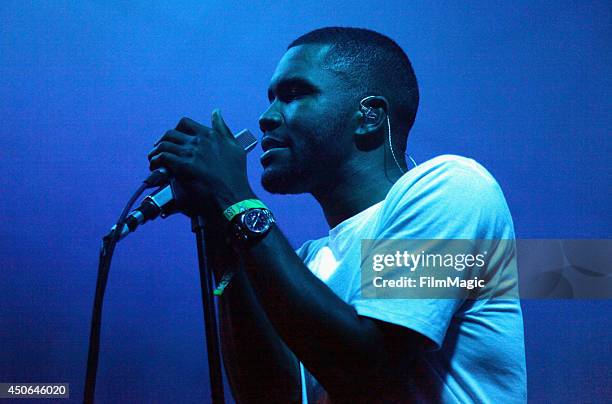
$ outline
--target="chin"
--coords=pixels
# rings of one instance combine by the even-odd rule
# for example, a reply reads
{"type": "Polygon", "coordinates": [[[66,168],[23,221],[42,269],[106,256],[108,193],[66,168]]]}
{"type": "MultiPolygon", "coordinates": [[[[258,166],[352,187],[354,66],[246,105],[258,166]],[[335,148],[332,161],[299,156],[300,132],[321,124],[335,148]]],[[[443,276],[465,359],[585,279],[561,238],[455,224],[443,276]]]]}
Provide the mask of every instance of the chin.
{"type": "Polygon", "coordinates": [[[303,175],[285,170],[280,170],[282,169],[267,167],[263,172],[261,178],[262,187],[267,191],[274,194],[299,194],[307,192],[303,175]]]}

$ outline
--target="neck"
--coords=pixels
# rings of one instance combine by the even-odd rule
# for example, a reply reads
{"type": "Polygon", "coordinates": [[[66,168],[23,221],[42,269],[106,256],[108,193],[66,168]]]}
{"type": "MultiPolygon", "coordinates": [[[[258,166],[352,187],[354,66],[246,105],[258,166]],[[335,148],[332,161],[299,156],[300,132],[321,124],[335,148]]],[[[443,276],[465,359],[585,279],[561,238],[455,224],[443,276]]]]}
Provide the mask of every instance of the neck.
{"type": "Polygon", "coordinates": [[[390,189],[402,174],[397,167],[384,170],[365,165],[358,169],[353,169],[342,175],[333,184],[311,193],[321,206],[330,228],[334,227],[343,221],[379,202],[384,200],[390,189]]]}

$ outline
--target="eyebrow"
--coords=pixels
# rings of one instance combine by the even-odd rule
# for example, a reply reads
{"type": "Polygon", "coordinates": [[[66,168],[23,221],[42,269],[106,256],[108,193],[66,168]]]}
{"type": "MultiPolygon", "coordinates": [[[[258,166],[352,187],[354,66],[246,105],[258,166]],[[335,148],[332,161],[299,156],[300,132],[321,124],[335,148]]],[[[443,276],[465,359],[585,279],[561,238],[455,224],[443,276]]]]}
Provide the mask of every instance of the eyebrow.
{"type": "Polygon", "coordinates": [[[300,87],[308,91],[315,92],[319,91],[318,87],[308,80],[301,77],[292,77],[290,78],[283,79],[268,89],[268,100],[272,101],[275,92],[281,92],[293,86],[300,87]]]}

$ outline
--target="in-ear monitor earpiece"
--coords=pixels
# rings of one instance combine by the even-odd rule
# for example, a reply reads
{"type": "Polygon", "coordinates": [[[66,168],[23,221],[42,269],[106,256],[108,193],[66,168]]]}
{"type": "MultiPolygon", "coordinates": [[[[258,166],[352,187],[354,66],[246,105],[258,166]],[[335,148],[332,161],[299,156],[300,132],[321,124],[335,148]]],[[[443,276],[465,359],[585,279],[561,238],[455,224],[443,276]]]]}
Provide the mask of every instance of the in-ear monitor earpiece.
{"type": "MultiPolygon", "coordinates": [[[[360,110],[363,114],[365,123],[373,123],[377,122],[378,118],[378,113],[371,107],[366,106],[364,103],[367,100],[373,98],[380,98],[384,99],[387,105],[387,109],[389,106],[388,101],[384,97],[380,96],[367,96],[360,101],[360,110]]],[[[388,132],[388,137],[389,147],[393,158],[401,173],[405,173],[404,169],[402,168],[397,159],[394,152],[391,134],[391,130],[389,114],[387,111],[386,117],[388,132]]]]}

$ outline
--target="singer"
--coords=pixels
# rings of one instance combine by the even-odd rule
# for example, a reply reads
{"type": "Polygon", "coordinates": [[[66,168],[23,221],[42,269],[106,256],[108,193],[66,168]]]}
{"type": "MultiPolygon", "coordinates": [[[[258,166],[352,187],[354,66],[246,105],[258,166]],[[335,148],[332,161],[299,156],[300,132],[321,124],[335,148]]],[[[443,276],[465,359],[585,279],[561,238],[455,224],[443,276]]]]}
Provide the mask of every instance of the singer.
{"type": "MultiPolygon", "coordinates": [[[[223,288],[219,301],[223,358],[233,392],[237,402],[501,402],[526,402],[526,381],[522,315],[518,299],[366,299],[359,279],[361,239],[514,239],[513,223],[503,195],[493,176],[474,160],[452,155],[440,156],[409,169],[405,157],[407,136],[415,120],[419,98],[417,82],[409,58],[392,39],[367,29],[330,27],[311,31],[292,42],[275,70],[268,89],[269,106],[259,119],[262,137],[262,186],[270,192],[281,194],[310,193],[316,198],[330,227],[329,234],[294,251],[275,222],[273,214],[254,194],[247,179],[245,152],[235,141],[218,110],[213,111],[211,127],[183,117],[175,128],[166,132],[149,154],[150,169],[167,168],[189,197],[182,210],[207,217],[209,247],[216,253],[210,258],[218,281],[223,288]]],[[[483,269],[485,277],[498,270],[517,280],[505,258],[483,269]]],[[[514,254],[513,243],[506,243],[490,256],[509,257],[514,254]]]]}

